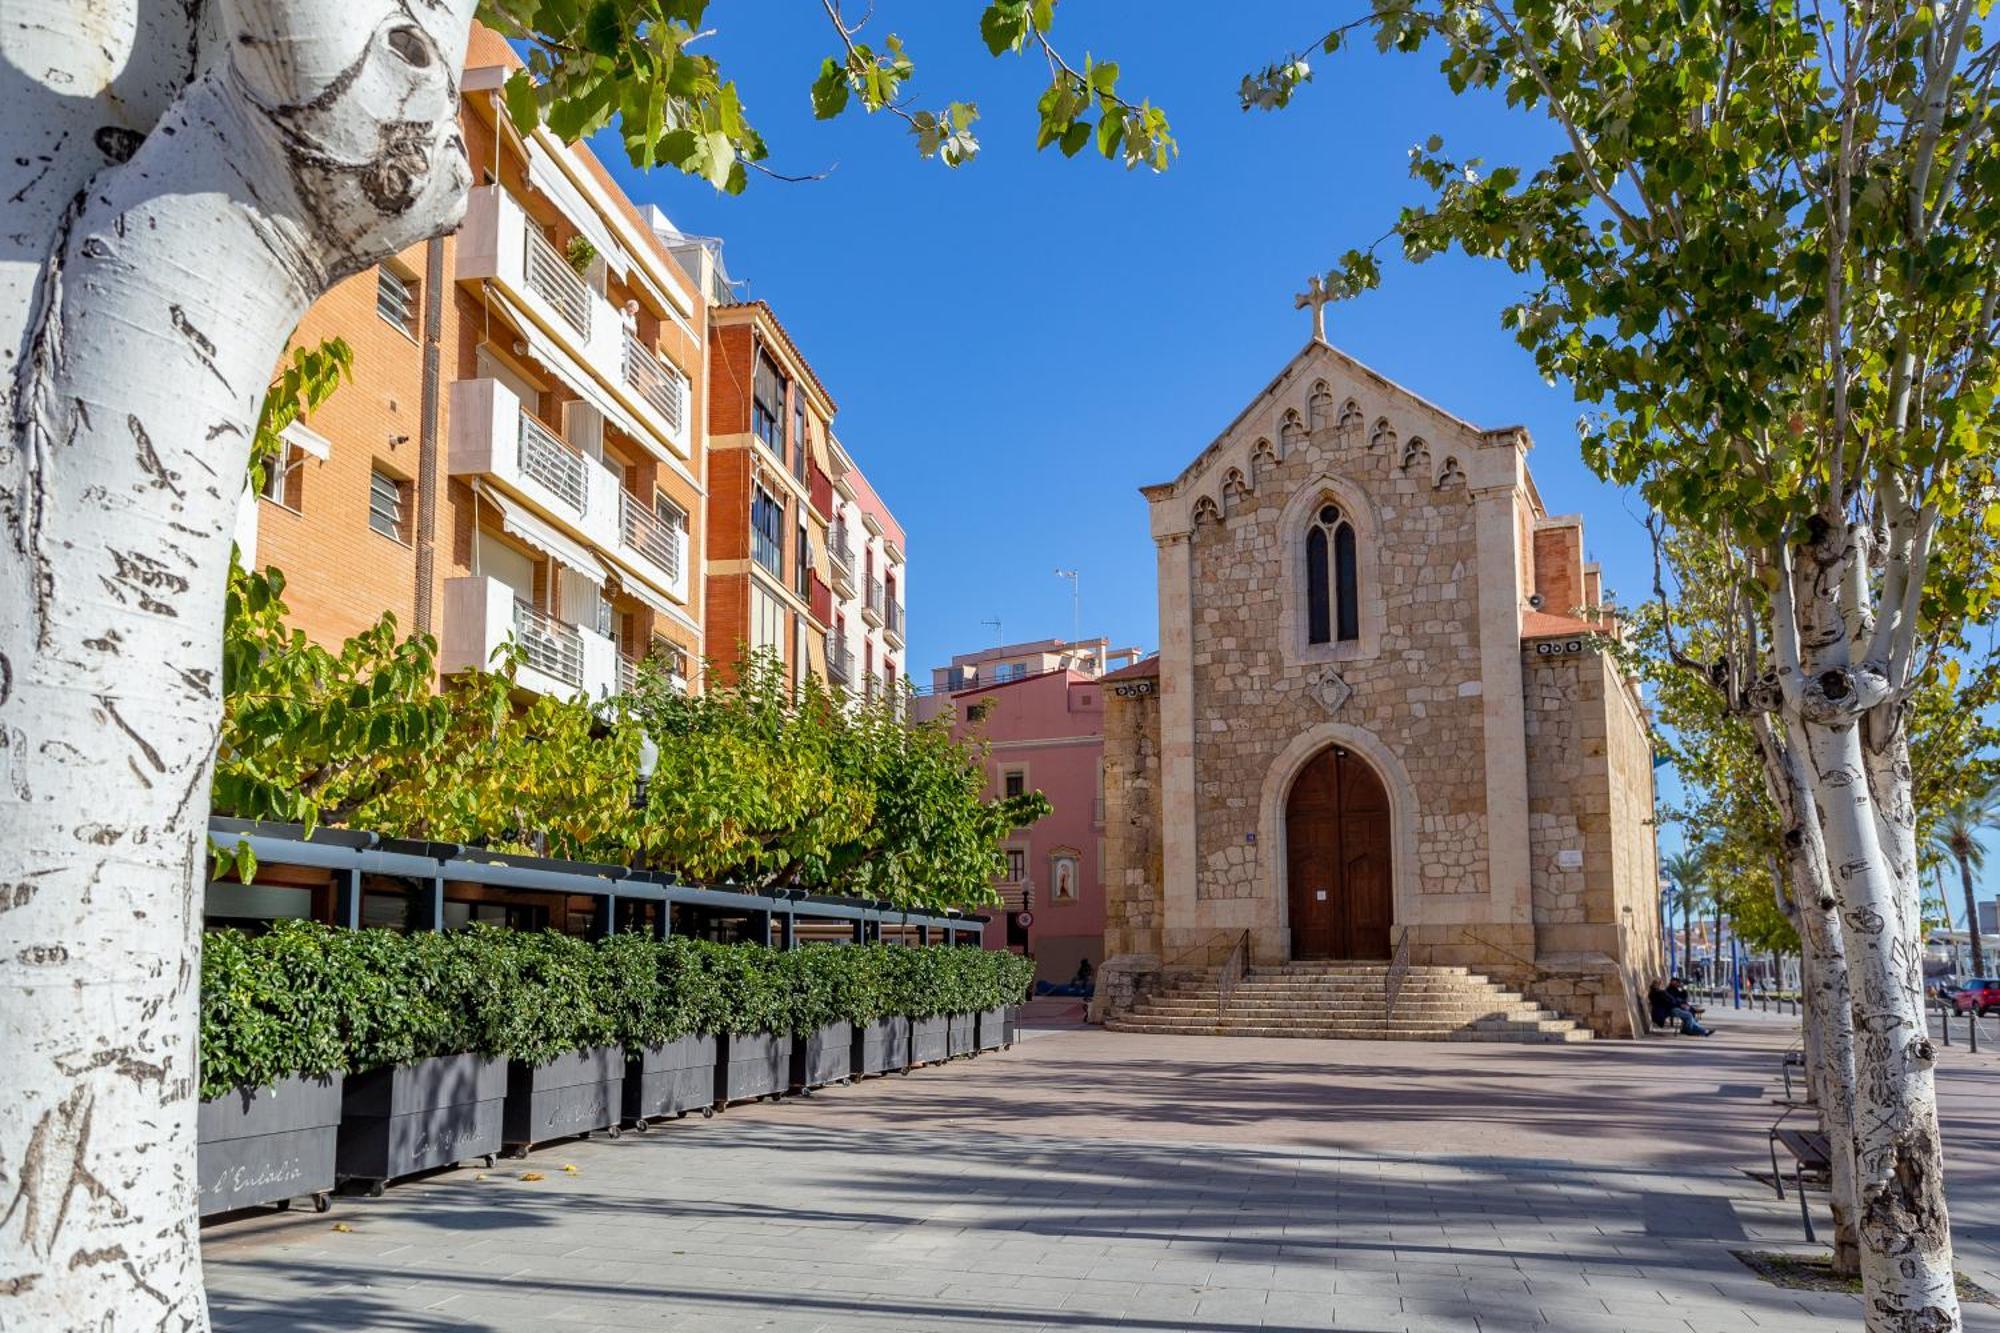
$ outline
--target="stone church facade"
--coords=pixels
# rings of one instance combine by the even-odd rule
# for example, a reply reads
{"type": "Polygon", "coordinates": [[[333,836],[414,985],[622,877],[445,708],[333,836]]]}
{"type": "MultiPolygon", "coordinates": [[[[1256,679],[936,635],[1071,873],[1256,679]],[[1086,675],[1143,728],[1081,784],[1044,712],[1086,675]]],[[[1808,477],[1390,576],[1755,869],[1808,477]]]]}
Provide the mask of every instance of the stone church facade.
{"type": "Polygon", "coordinates": [[[1576,518],[1547,515],[1527,469],[1524,429],[1481,430],[1386,380],[1316,337],[1174,481],[1145,488],[1158,555],[1160,655],[1106,678],[1106,961],[1100,991],[1113,1011],[1161,974],[1218,965],[1246,934],[1253,967],[1312,957],[1469,966],[1613,1037],[1642,1029],[1645,979],[1660,964],[1650,736],[1637,690],[1606,647],[1616,628],[1576,518]]]}

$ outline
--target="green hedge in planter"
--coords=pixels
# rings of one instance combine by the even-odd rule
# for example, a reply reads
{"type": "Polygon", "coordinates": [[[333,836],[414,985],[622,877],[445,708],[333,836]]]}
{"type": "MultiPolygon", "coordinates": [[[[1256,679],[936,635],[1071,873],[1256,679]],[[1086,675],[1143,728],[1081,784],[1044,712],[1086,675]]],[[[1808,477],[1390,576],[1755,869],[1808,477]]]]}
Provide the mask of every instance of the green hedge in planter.
{"type": "Polygon", "coordinates": [[[894,949],[888,953],[885,988],[890,1012],[925,1018],[943,1014],[980,1011],[1021,1002],[1034,975],[1033,961],[1004,951],[975,948],[894,949]]]}
{"type": "Polygon", "coordinates": [[[260,1086],[290,1075],[361,1071],[467,1051],[539,1062],[576,1047],[611,1043],[620,1031],[612,1013],[609,956],[585,941],[550,932],[516,932],[482,925],[451,933],[344,930],[306,922],[282,922],[261,937],[221,930],[204,936],[201,1094],[211,1097],[238,1086],[260,1086]]]}
{"type": "Polygon", "coordinates": [[[446,933],[349,930],[287,921],[260,937],[225,930],[206,936],[203,961],[202,1090],[204,1097],[289,1076],[365,1070],[467,1051],[540,1063],[579,1047],[618,1043],[635,1050],[692,1033],[805,1032],[842,1019],[861,1025],[894,1013],[918,1017],[989,1009],[1020,1001],[1034,973],[1031,960],[984,949],[814,944],[786,953],[762,946],[627,934],[595,943],[552,932],[520,932],[482,926],[446,933]]]}
{"type": "Polygon", "coordinates": [[[341,1027],[341,968],[333,961],[331,932],[285,925],[266,936],[253,938],[231,930],[205,936],[202,959],[200,1066],[202,1096],[217,1096],[233,1088],[263,1086],[294,1075],[326,1075],[346,1069],[348,1054],[341,1027]]]}

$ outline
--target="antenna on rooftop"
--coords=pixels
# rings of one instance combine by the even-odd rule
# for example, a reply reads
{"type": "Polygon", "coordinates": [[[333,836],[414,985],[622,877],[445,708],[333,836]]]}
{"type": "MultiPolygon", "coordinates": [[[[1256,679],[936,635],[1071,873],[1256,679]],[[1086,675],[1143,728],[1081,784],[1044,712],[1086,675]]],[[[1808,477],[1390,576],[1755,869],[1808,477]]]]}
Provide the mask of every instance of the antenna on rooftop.
{"type": "Polygon", "coordinates": [[[991,627],[994,633],[996,647],[1002,643],[1002,622],[1000,618],[994,617],[979,622],[984,626],[991,627]]]}
{"type": "Polygon", "coordinates": [[[1072,584],[1073,624],[1072,645],[1080,639],[1080,593],[1079,586],[1080,570],[1057,568],[1054,572],[1057,577],[1069,580],[1072,584]]]}

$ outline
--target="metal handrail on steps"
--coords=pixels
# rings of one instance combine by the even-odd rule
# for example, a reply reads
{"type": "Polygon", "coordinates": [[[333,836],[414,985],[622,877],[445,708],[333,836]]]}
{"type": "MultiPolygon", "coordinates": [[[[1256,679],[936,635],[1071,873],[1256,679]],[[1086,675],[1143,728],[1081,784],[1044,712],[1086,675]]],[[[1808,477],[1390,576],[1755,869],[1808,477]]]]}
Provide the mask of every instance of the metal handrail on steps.
{"type": "Polygon", "coordinates": [[[1401,988],[1410,966],[1410,957],[1412,928],[1404,926],[1391,963],[1385,975],[1385,1020],[1393,1019],[1401,988]]]}
{"type": "Polygon", "coordinates": [[[1218,973],[1217,1002],[1217,1020],[1225,1019],[1237,985],[1247,971],[1247,961],[1250,932],[1246,929],[1237,940],[1218,973]]]}

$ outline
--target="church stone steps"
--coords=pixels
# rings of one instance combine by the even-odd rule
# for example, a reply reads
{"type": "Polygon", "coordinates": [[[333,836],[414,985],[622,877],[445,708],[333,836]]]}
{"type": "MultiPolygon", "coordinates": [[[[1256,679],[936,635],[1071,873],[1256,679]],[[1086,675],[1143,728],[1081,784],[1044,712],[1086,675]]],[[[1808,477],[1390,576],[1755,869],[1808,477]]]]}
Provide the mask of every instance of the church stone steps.
{"type": "Polygon", "coordinates": [[[1431,1027],[1413,1028],[1391,1028],[1374,1025],[1331,1026],[1287,1024],[1281,1026],[1151,1023],[1135,1019],[1114,1019],[1106,1022],[1106,1030],[1153,1035],[1260,1037],[1346,1040],[1504,1042],[1528,1044],[1571,1043],[1593,1040],[1593,1034],[1587,1029],[1572,1027],[1561,1029],[1525,1025],[1503,1029],[1431,1027]]]}
{"type": "MultiPolygon", "coordinates": [[[[1532,1005],[1470,1004],[1447,1006],[1419,1006],[1398,1004],[1392,1012],[1377,1005],[1316,1005],[1302,1011],[1301,1006],[1231,1002],[1227,1014],[1281,1020],[1306,1012],[1318,1017],[1381,1021],[1390,1018],[1408,1021],[1468,1022],[1487,1017],[1551,1021],[1562,1018],[1561,1014],[1532,1005]]],[[[1218,1011],[1214,1001],[1189,1000],[1145,1005],[1142,1012],[1155,1017],[1213,1017],[1218,1011]]]]}
{"type": "Polygon", "coordinates": [[[1219,984],[1215,973],[1184,974],[1105,1024],[1108,1030],[1160,1034],[1319,1037],[1340,1039],[1571,1042],[1593,1039],[1590,1030],[1466,968],[1424,967],[1407,969],[1398,982],[1393,1010],[1387,1002],[1391,967],[1385,963],[1297,963],[1251,970],[1236,982],[1226,1016],[1218,1016],[1219,984]]]}

